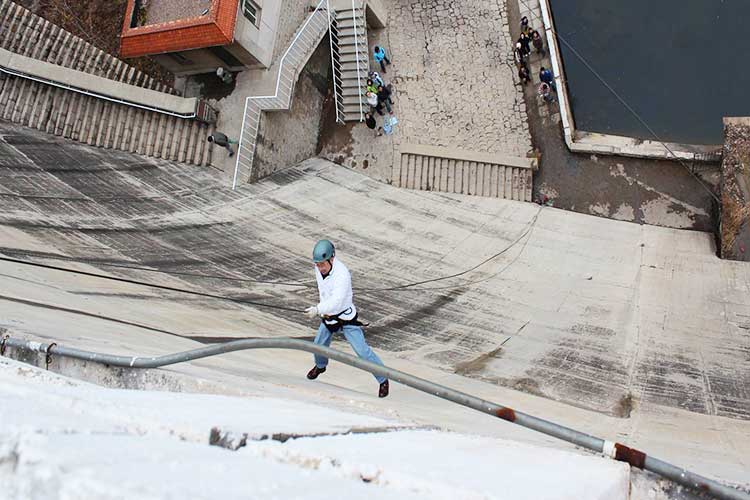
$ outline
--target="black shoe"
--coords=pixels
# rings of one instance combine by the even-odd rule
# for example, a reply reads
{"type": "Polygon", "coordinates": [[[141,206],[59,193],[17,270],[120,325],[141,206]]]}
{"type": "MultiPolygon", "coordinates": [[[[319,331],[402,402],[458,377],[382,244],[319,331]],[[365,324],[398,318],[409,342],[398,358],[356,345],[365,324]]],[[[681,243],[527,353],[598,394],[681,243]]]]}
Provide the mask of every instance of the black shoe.
{"type": "Polygon", "coordinates": [[[326,371],[326,367],[320,368],[316,366],[315,366],[308,372],[307,377],[308,379],[313,380],[317,378],[318,376],[326,371]]]}
{"type": "Polygon", "coordinates": [[[390,381],[386,380],[384,382],[380,384],[379,393],[379,397],[382,398],[388,396],[389,392],[389,382],[390,381]]]}

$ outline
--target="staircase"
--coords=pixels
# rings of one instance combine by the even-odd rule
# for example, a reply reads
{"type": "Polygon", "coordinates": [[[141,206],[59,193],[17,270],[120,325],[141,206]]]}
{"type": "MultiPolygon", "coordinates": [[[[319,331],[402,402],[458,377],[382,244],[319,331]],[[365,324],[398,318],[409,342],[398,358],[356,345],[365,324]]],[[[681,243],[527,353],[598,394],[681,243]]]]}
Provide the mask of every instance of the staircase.
{"type": "MultiPolygon", "coordinates": [[[[257,138],[263,112],[268,111],[290,110],[295,84],[304,66],[314,52],[329,29],[329,24],[333,24],[333,19],[329,18],[328,0],[320,0],[314,10],[309,13],[305,21],[297,31],[287,50],[274,68],[278,71],[274,95],[252,96],[246,97],[242,129],[240,136],[233,180],[233,190],[238,183],[253,179],[253,165],[255,157],[257,138]]],[[[334,45],[333,34],[330,44],[334,45]]]]}
{"type": "MultiPolygon", "coordinates": [[[[205,166],[210,163],[211,147],[205,139],[213,130],[213,126],[193,119],[185,119],[110,101],[26,78],[0,73],[0,118],[87,144],[141,154],[153,157],[205,166]]],[[[177,91],[157,82],[152,78],[9,0],[0,0],[0,47],[15,53],[127,84],[175,95],[177,91]]]]}
{"type": "Polygon", "coordinates": [[[400,150],[400,161],[393,167],[392,182],[394,186],[412,189],[492,197],[521,201],[532,201],[532,175],[537,161],[530,159],[500,157],[451,149],[403,144],[400,150]]]}
{"type": "Polygon", "coordinates": [[[336,10],[336,19],[338,35],[338,50],[337,57],[341,64],[341,74],[340,99],[343,103],[344,121],[363,121],[365,112],[369,109],[366,101],[365,90],[369,65],[369,58],[367,34],[367,27],[364,13],[365,3],[354,0],[351,9],[336,10]]]}

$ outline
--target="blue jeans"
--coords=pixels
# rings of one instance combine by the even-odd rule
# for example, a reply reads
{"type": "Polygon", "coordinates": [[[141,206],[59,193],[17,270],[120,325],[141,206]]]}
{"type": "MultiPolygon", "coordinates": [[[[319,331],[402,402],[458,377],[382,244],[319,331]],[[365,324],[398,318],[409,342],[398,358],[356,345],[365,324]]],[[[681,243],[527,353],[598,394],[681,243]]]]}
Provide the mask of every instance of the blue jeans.
{"type": "MultiPolygon", "coordinates": [[[[384,365],[380,359],[369,346],[365,340],[363,331],[359,326],[351,325],[343,325],[343,333],[346,339],[352,347],[357,356],[371,362],[381,365],[384,365]]],[[[329,347],[333,336],[322,322],[321,323],[314,341],[317,344],[329,347]]],[[[318,368],[325,368],[328,363],[328,358],[314,354],[315,363],[318,368]]],[[[384,382],[387,378],[380,376],[375,376],[376,380],[380,383],[384,382]]]]}

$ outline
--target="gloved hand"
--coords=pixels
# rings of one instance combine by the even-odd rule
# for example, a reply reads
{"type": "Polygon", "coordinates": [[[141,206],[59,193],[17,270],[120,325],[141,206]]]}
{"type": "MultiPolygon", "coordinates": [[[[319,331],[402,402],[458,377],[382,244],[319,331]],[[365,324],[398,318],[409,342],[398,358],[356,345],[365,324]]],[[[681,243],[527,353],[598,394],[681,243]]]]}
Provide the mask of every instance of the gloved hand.
{"type": "Polygon", "coordinates": [[[318,306],[311,306],[305,310],[305,314],[307,317],[312,318],[319,317],[319,313],[317,307],[318,306]]]}

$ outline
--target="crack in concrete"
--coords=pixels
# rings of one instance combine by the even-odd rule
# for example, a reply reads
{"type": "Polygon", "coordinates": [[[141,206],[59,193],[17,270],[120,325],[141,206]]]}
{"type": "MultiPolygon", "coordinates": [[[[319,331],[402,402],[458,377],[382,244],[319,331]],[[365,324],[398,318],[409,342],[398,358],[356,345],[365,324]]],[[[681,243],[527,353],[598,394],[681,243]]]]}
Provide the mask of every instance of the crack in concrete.
{"type": "Polygon", "coordinates": [[[209,445],[221,447],[234,451],[246,446],[249,441],[263,441],[270,440],[282,443],[292,440],[303,438],[312,438],[338,436],[364,434],[380,434],[390,432],[396,432],[410,430],[436,430],[440,428],[434,426],[377,426],[373,427],[354,427],[340,431],[311,432],[307,433],[292,433],[282,432],[269,434],[265,433],[251,434],[253,433],[237,433],[233,431],[225,431],[218,427],[213,427],[210,432],[209,441],[209,445]]]}

